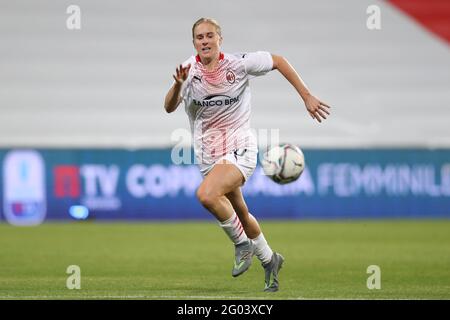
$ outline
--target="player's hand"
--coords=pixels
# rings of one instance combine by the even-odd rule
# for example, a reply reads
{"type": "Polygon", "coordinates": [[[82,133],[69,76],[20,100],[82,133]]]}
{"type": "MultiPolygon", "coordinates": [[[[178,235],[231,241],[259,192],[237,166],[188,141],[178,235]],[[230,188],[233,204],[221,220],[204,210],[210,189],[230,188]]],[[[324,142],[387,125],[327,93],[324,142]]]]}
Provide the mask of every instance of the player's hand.
{"type": "Polygon", "coordinates": [[[187,79],[190,67],[191,67],[191,64],[189,64],[185,67],[183,67],[180,63],[180,66],[176,68],[176,73],[173,77],[177,84],[181,85],[187,79]]]}
{"type": "Polygon", "coordinates": [[[322,118],[324,121],[330,113],[329,110],[331,107],[314,96],[313,95],[309,95],[307,99],[305,101],[305,105],[311,117],[319,122],[322,122],[322,118]]]}

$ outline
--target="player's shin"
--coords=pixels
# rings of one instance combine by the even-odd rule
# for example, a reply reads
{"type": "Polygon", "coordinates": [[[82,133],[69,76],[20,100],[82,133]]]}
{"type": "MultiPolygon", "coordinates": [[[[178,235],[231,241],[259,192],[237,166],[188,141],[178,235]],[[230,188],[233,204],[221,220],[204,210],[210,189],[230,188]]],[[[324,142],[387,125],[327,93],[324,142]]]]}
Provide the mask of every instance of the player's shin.
{"type": "Polygon", "coordinates": [[[225,220],[227,221],[219,222],[219,223],[222,228],[228,236],[232,242],[236,245],[244,242],[248,240],[247,236],[238,217],[234,211],[232,215],[229,219],[225,220]]]}

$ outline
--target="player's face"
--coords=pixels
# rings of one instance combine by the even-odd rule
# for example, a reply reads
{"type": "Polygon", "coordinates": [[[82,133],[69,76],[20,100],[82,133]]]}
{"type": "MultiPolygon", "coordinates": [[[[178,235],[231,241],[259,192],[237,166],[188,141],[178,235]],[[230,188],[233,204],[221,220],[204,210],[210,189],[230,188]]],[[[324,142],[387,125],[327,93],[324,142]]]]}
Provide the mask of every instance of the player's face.
{"type": "Polygon", "coordinates": [[[214,25],[205,22],[200,24],[195,28],[194,33],[194,37],[193,42],[196,50],[201,59],[212,59],[219,56],[220,51],[220,47],[222,40],[221,36],[217,33],[214,25]]]}

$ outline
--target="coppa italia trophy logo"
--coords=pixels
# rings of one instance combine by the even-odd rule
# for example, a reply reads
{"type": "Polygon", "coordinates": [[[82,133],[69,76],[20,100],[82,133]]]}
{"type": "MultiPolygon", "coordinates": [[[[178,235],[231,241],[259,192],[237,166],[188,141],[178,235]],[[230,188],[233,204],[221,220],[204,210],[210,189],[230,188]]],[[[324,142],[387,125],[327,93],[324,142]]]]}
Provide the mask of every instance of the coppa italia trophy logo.
{"type": "Polygon", "coordinates": [[[46,213],[45,172],[44,162],[41,156],[38,152],[31,150],[15,150],[9,152],[5,157],[3,168],[3,187],[4,185],[3,198],[4,212],[6,220],[13,225],[34,225],[39,224],[45,219],[46,213]]]}

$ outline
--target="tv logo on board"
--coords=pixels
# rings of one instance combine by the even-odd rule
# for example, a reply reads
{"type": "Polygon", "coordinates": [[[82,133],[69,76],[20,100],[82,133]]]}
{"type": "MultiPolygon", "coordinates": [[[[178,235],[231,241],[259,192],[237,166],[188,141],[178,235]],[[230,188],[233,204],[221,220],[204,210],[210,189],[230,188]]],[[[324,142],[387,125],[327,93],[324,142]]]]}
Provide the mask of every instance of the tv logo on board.
{"type": "Polygon", "coordinates": [[[39,224],[45,219],[46,213],[45,169],[44,162],[41,155],[37,152],[32,150],[15,150],[8,153],[5,158],[3,167],[4,203],[4,211],[6,220],[13,225],[35,225],[39,224]]]}
{"type": "Polygon", "coordinates": [[[120,173],[119,167],[115,165],[89,164],[79,166],[73,165],[61,165],[54,167],[54,193],[57,198],[80,198],[81,204],[92,210],[118,210],[121,206],[121,200],[116,196],[116,192],[120,173]]]}

